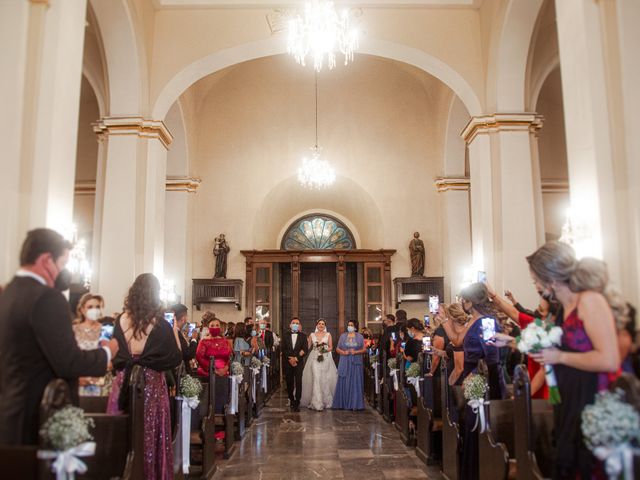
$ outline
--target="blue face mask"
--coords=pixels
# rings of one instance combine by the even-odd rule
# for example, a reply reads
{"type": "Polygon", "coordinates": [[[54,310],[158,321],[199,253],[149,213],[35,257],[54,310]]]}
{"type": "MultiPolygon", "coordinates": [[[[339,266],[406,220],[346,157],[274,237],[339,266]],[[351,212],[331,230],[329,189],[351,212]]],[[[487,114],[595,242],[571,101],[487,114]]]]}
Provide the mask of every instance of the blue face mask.
{"type": "Polygon", "coordinates": [[[355,332],[355,327],[353,326],[348,326],[347,329],[349,333],[351,333],[355,332]]]}
{"type": "Polygon", "coordinates": [[[410,338],[414,338],[415,337],[415,333],[414,333],[410,331],[408,331],[408,334],[410,338]]]}
{"type": "Polygon", "coordinates": [[[254,330],[251,331],[251,336],[254,337],[257,335],[257,332],[254,330]]]}
{"type": "Polygon", "coordinates": [[[299,324],[292,324],[291,327],[291,331],[294,332],[298,332],[299,328],[299,324]]]}

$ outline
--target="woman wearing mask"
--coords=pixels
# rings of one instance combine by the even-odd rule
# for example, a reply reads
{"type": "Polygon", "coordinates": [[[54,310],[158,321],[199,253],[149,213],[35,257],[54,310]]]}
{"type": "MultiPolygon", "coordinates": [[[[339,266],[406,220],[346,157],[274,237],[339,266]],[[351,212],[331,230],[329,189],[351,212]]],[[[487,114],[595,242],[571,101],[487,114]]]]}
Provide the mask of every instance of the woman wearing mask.
{"type": "Polygon", "coordinates": [[[160,298],[160,283],[154,275],[146,273],[137,277],[125,300],[125,311],[120,317],[114,329],[114,338],[118,340],[119,350],[113,361],[117,374],[109,400],[107,414],[117,414],[127,409],[129,394],[129,377],[134,365],[141,365],[144,373],[144,446],[144,478],[155,480],[173,480],[173,453],[168,390],[164,372],[176,368],[182,361],[179,341],[172,327],[163,317],[160,298]]]}
{"type": "Polygon", "coordinates": [[[336,351],[340,356],[340,360],[338,370],[338,379],[332,406],[333,409],[358,410],[364,410],[363,371],[363,363],[362,354],[366,352],[364,344],[364,339],[360,333],[357,333],[357,328],[355,322],[349,321],[347,325],[347,332],[343,333],[340,337],[336,351]]]}
{"type": "Polygon", "coordinates": [[[407,329],[408,339],[405,346],[404,353],[404,358],[407,362],[405,368],[408,368],[410,364],[418,361],[418,357],[422,350],[423,343],[422,341],[426,333],[425,324],[416,318],[410,318],[407,323],[407,329]]]}
{"type": "Polygon", "coordinates": [[[214,318],[209,325],[209,337],[201,341],[198,346],[196,353],[196,359],[198,364],[198,368],[197,372],[199,376],[205,377],[209,377],[209,371],[210,357],[215,357],[215,374],[219,376],[225,376],[229,375],[230,359],[233,353],[231,348],[227,339],[222,336],[222,329],[220,320],[214,318]]]}
{"type": "MultiPolygon", "coordinates": [[[[104,306],[104,299],[99,295],[87,293],[81,297],[76,310],[77,316],[72,326],[75,338],[78,345],[82,350],[93,350],[99,348],[99,344],[102,326],[99,320],[102,316],[102,309],[104,306]]],[[[104,377],[99,378],[87,377],[81,377],[79,380],[79,396],[101,396],[104,384],[104,377]]]]}
{"type": "Polygon", "coordinates": [[[250,341],[251,349],[252,354],[261,360],[266,353],[266,346],[264,341],[262,337],[262,333],[260,329],[260,325],[258,323],[254,323],[251,327],[251,337],[250,341]]]}
{"type": "Polygon", "coordinates": [[[234,361],[238,361],[244,366],[249,366],[252,355],[253,355],[250,343],[247,340],[247,329],[244,323],[237,323],[235,327],[233,348],[234,354],[234,361]]]}

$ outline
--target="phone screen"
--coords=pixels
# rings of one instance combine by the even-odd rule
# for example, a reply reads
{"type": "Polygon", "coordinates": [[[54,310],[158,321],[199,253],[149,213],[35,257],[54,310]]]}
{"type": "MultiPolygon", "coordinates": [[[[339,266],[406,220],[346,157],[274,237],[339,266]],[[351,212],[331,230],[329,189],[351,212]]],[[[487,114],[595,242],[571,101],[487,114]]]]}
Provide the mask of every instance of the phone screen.
{"type": "Polygon", "coordinates": [[[495,319],[488,317],[482,318],[482,325],[483,341],[487,341],[495,337],[496,332],[495,323],[495,319]]]}
{"type": "Polygon", "coordinates": [[[101,328],[100,341],[105,340],[111,340],[112,336],[113,336],[114,326],[110,325],[103,325],[101,328]]]}
{"type": "Polygon", "coordinates": [[[424,321],[425,327],[429,327],[430,323],[430,316],[428,315],[424,315],[424,321]]]}
{"type": "Polygon", "coordinates": [[[165,320],[168,321],[173,327],[174,317],[174,313],[172,312],[165,312],[164,315],[165,320]]]}
{"type": "Polygon", "coordinates": [[[392,340],[395,342],[397,338],[396,335],[396,333],[394,332],[392,332],[391,335],[392,340]]]}
{"type": "Polygon", "coordinates": [[[188,336],[191,336],[196,327],[196,324],[191,322],[187,325],[189,325],[188,332],[188,336]]]}
{"type": "Polygon", "coordinates": [[[431,338],[427,336],[424,336],[422,340],[423,347],[423,351],[430,351],[431,349],[431,338]]]}
{"type": "Polygon", "coordinates": [[[477,281],[481,283],[486,283],[487,279],[487,276],[485,271],[478,271],[477,281]]]}
{"type": "Polygon", "coordinates": [[[439,296],[437,295],[430,295],[429,298],[429,310],[432,315],[434,315],[438,312],[439,306],[439,296]]]}

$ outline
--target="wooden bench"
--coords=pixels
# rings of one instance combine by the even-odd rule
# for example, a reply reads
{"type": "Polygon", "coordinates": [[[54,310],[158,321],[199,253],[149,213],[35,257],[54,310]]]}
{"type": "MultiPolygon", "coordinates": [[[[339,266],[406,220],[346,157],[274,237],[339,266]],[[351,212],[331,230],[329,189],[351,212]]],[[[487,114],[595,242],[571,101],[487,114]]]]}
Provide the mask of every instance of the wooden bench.
{"type": "MultiPolygon", "coordinates": [[[[384,411],[384,389],[381,383],[384,378],[384,372],[383,363],[379,348],[377,352],[378,359],[376,368],[377,370],[378,392],[376,396],[376,408],[379,414],[383,415],[384,411]]],[[[376,377],[375,374],[376,372],[374,370],[374,382],[376,377]]]]}
{"type": "Polygon", "coordinates": [[[424,355],[422,363],[422,370],[421,387],[422,395],[417,401],[416,455],[424,462],[428,465],[432,465],[436,464],[441,460],[442,442],[442,413],[441,384],[429,374],[430,366],[430,360],[428,355],[424,355]]]}
{"type": "Polygon", "coordinates": [[[383,383],[382,387],[383,393],[382,398],[383,406],[383,417],[385,421],[390,422],[394,421],[395,417],[395,398],[396,392],[395,392],[393,379],[390,375],[387,360],[387,356],[386,352],[383,352],[383,361],[382,365],[383,375],[383,383]]]}
{"type": "MultiPolygon", "coordinates": [[[[459,465],[459,461],[462,445],[460,421],[462,414],[458,406],[457,398],[448,382],[449,374],[446,361],[441,362],[441,393],[442,415],[442,471],[444,476],[450,480],[457,480],[460,478],[459,465]]],[[[458,386],[453,388],[461,390],[458,386]]],[[[458,397],[461,393],[462,392],[458,392],[458,397]]]]}
{"type": "Polygon", "coordinates": [[[478,435],[479,449],[479,480],[506,480],[510,478],[515,478],[516,465],[514,439],[514,400],[491,400],[484,408],[486,423],[486,431],[478,435]]]}
{"type": "Polygon", "coordinates": [[[414,387],[406,382],[406,372],[405,370],[406,362],[400,352],[397,356],[398,373],[399,377],[398,381],[399,389],[396,393],[396,410],[395,425],[399,432],[401,439],[405,445],[411,446],[415,446],[415,436],[411,433],[410,424],[410,406],[415,404],[413,398],[417,398],[414,387]]]}
{"type": "Polygon", "coordinates": [[[264,392],[262,388],[262,379],[263,371],[261,367],[257,374],[251,369],[251,380],[250,385],[251,389],[250,393],[253,400],[253,392],[255,389],[255,396],[253,410],[253,414],[254,418],[258,418],[260,415],[265,402],[265,397],[264,392]]]}
{"type": "Polygon", "coordinates": [[[247,429],[252,425],[254,416],[254,409],[255,403],[252,394],[251,388],[252,376],[252,372],[249,366],[244,367],[243,380],[240,390],[240,394],[244,397],[246,403],[245,414],[245,423],[247,429]]]}

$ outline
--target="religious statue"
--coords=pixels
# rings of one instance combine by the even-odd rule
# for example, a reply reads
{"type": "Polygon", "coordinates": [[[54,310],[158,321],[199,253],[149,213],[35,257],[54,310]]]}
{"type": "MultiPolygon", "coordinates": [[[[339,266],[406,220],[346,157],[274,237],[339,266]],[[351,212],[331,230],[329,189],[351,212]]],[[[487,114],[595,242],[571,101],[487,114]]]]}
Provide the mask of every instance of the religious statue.
{"type": "Polygon", "coordinates": [[[425,267],[425,249],[423,241],[419,239],[420,234],[417,232],[415,232],[409,246],[411,262],[412,272],[412,276],[423,276],[425,267]]]}
{"type": "Polygon", "coordinates": [[[215,259],[215,271],[214,278],[226,278],[227,268],[227,256],[230,249],[228,244],[225,239],[225,234],[221,234],[215,238],[213,252],[215,259]]]}

